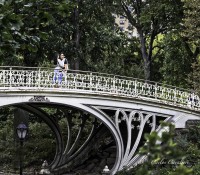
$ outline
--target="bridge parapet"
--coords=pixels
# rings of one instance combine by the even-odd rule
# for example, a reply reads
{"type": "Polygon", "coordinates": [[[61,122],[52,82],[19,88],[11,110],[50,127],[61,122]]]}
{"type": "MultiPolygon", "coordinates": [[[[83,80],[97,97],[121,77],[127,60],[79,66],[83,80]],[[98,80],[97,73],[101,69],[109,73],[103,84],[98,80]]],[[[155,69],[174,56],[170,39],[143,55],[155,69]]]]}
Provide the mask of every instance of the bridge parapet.
{"type": "MultiPolygon", "coordinates": [[[[163,103],[199,110],[200,104],[199,97],[196,93],[191,93],[190,91],[167,85],[145,80],[122,76],[115,75],[111,74],[107,74],[95,72],[68,70],[68,72],[63,72],[63,79],[62,84],[60,88],[67,91],[72,90],[83,93],[93,93],[128,97],[129,98],[140,98],[149,101],[155,101],[159,103],[163,103]]],[[[57,91],[57,88],[53,88],[53,81],[54,71],[52,68],[36,67],[4,67],[0,66],[0,91],[11,88],[17,88],[15,89],[24,88],[37,88],[38,91],[43,90],[43,91],[49,89],[57,91]]]]}

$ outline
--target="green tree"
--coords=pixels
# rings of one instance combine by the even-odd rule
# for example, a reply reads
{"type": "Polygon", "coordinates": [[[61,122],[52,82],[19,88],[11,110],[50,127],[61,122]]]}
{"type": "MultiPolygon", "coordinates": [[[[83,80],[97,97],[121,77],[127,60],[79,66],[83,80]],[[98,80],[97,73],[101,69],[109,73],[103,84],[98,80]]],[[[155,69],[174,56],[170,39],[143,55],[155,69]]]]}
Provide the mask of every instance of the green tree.
{"type": "MultiPolygon", "coordinates": [[[[23,153],[23,159],[24,167],[28,170],[32,168],[40,168],[44,160],[47,160],[49,164],[53,161],[55,154],[56,150],[55,137],[54,133],[51,130],[40,118],[31,114],[29,119],[28,134],[24,142],[23,153]]],[[[20,146],[19,139],[16,137],[14,125],[14,112],[15,108],[11,107],[2,107],[0,110],[0,167],[3,172],[18,171],[19,169],[19,160],[20,146]]]]}
{"type": "Polygon", "coordinates": [[[66,16],[69,11],[70,6],[67,2],[63,1],[59,1],[41,0],[38,1],[34,0],[29,1],[23,0],[12,0],[8,1],[1,1],[0,6],[0,25],[1,23],[0,31],[1,35],[0,40],[1,41],[0,48],[0,56],[4,58],[0,64],[7,65],[18,65],[16,64],[31,66],[37,66],[39,62],[42,62],[44,58],[48,56],[48,51],[49,47],[44,50],[45,46],[47,45],[45,41],[49,38],[49,34],[51,34],[51,30],[50,25],[55,24],[55,18],[66,16]]]}
{"type": "Polygon", "coordinates": [[[160,68],[160,71],[162,75],[162,79],[163,83],[164,83],[184,88],[188,88],[190,87],[188,83],[187,77],[188,75],[192,70],[192,63],[195,61],[190,56],[187,49],[185,48],[188,43],[185,43],[185,39],[181,36],[179,32],[171,32],[167,34],[166,34],[163,39],[162,45],[164,45],[162,51],[163,57],[163,64],[160,68]]]}
{"type": "Polygon", "coordinates": [[[182,15],[182,4],[180,0],[173,1],[169,0],[159,1],[160,0],[152,1],[148,0],[144,1],[140,0],[134,1],[116,1],[116,6],[120,6],[122,10],[120,15],[124,15],[129,21],[133,28],[136,28],[137,30],[140,43],[140,47],[144,65],[144,71],[145,79],[149,80],[152,79],[152,63],[155,58],[154,58],[157,54],[153,55],[153,51],[156,46],[154,45],[156,39],[159,34],[163,34],[171,30],[180,22],[182,15]]]}
{"type": "Polygon", "coordinates": [[[191,88],[199,93],[200,93],[199,84],[200,86],[199,78],[198,78],[200,71],[199,58],[200,60],[200,22],[199,15],[200,7],[199,5],[200,1],[198,0],[190,0],[192,1],[187,0],[183,0],[184,4],[184,11],[183,26],[184,24],[183,32],[182,32],[184,37],[188,44],[186,48],[188,51],[190,59],[193,59],[192,68],[191,72],[188,75],[188,82],[191,88]]]}
{"type": "Polygon", "coordinates": [[[13,118],[9,111],[11,111],[7,108],[5,108],[0,110],[1,111],[0,120],[0,166],[1,170],[5,170],[8,171],[11,169],[10,164],[12,164],[12,169],[14,166],[15,159],[12,159],[16,156],[14,156],[16,153],[15,147],[16,143],[15,144],[14,137],[13,118]],[[2,113],[3,111],[3,114],[7,114],[6,115],[2,115],[2,113]]]}
{"type": "Polygon", "coordinates": [[[184,33],[187,38],[189,38],[189,40],[193,42],[199,47],[200,39],[200,18],[199,14],[200,12],[200,8],[199,3],[200,5],[200,0],[183,0],[184,4],[184,16],[183,23],[185,28],[184,33]]]}
{"type": "Polygon", "coordinates": [[[119,74],[124,75],[138,75],[134,72],[139,72],[141,71],[129,71],[132,70],[138,70],[137,68],[139,63],[141,62],[137,60],[137,56],[134,55],[134,51],[138,53],[138,48],[135,40],[130,44],[130,40],[128,40],[126,35],[122,34],[122,31],[114,31],[114,17],[112,11],[114,11],[114,7],[112,3],[108,2],[104,3],[103,1],[100,3],[96,1],[80,1],[82,0],[74,2],[76,5],[69,18],[70,18],[71,33],[68,42],[66,45],[65,49],[69,58],[70,64],[70,68],[88,70],[119,74]],[[127,62],[128,62],[131,68],[129,68],[127,62]]]}
{"type": "Polygon", "coordinates": [[[193,175],[198,175],[200,172],[200,137],[199,139],[200,131],[200,125],[199,121],[195,121],[195,120],[193,121],[188,121],[186,124],[186,129],[181,130],[178,132],[176,134],[175,140],[178,146],[178,149],[183,151],[182,152],[184,153],[185,157],[185,161],[186,165],[190,166],[193,170],[193,175]]]}

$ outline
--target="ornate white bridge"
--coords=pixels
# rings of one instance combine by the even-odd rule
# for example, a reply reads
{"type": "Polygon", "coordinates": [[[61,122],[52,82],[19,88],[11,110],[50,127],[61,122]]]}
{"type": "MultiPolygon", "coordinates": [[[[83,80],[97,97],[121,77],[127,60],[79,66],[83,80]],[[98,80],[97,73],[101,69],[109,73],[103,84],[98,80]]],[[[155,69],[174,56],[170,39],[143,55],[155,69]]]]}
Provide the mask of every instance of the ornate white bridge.
{"type": "MultiPolygon", "coordinates": [[[[51,169],[58,174],[66,173],[72,164],[76,167],[77,162],[84,161],[83,157],[86,157],[92,149],[92,145],[101,144],[96,139],[106,135],[108,130],[111,136],[107,138],[109,144],[114,140],[115,155],[115,159],[114,163],[110,165],[110,174],[114,174],[125,167],[135,165],[142,159],[137,154],[138,148],[144,144],[144,133],[156,130],[161,133],[163,129],[159,127],[159,121],[169,121],[174,123],[176,128],[184,128],[187,120],[199,120],[200,108],[200,104],[198,95],[192,92],[167,85],[126,77],[91,72],[75,71],[70,70],[64,73],[63,80],[61,87],[55,88],[52,83],[54,73],[54,69],[40,68],[14,67],[0,67],[0,107],[8,105],[17,107],[35,114],[42,118],[55,133],[57,145],[57,149],[54,161],[51,164],[51,169]],[[41,108],[45,106],[52,106],[62,111],[67,123],[68,135],[67,139],[62,136],[58,123],[54,118],[53,120],[46,111],[41,108]],[[66,107],[82,111],[80,118],[80,122],[78,125],[78,134],[74,141],[71,140],[74,123],[73,119],[66,107]],[[78,143],[80,139],[87,122],[85,121],[90,121],[92,126],[91,131],[81,145],[78,143]]],[[[109,162],[104,162],[103,166],[109,162]]]]}

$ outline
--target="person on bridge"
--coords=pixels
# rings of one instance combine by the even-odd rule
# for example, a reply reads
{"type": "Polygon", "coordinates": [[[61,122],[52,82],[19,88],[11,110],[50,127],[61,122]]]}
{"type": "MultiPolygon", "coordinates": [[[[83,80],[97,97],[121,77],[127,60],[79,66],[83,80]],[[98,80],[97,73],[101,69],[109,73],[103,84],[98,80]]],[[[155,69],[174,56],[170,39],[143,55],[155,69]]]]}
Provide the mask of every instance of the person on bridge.
{"type": "Polygon", "coordinates": [[[59,88],[61,86],[64,72],[66,72],[68,69],[68,62],[63,52],[61,52],[59,56],[59,54],[56,55],[56,66],[54,70],[53,83],[53,84],[55,87],[57,83],[59,88]]]}

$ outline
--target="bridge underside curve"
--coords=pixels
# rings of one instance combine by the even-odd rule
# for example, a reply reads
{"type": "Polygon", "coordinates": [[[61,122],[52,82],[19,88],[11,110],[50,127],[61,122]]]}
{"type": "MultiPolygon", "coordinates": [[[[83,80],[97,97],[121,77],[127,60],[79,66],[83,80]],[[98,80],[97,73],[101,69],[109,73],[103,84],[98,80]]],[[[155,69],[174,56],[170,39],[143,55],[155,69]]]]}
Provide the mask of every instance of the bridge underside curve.
{"type": "Polygon", "coordinates": [[[66,173],[75,173],[84,169],[88,171],[94,171],[95,166],[97,173],[101,173],[101,172],[105,165],[109,165],[110,174],[114,174],[118,171],[135,164],[139,161],[141,161],[141,157],[137,155],[138,149],[145,143],[144,134],[154,131],[161,132],[160,121],[170,121],[174,123],[177,128],[183,128],[187,120],[192,119],[199,119],[198,114],[185,110],[172,108],[154,104],[148,105],[150,104],[144,102],[107,99],[102,98],[98,99],[82,96],[73,96],[40,95],[34,96],[31,94],[21,96],[16,94],[17,95],[2,97],[6,98],[0,102],[0,106],[13,106],[35,114],[43,119],[55,134],[56,142],[56,152],[55,157],[51,164],[51,169],[59,174],[66,173]],[[64,133],[59,123],[60,119],[65,121],[65,128],[66,133],[64,133]],[[49,112],[47,109],[53,109],[53,112],[49,112]],[[97,168],[97,164],[99,165],[99,169],[97,168]]]}

